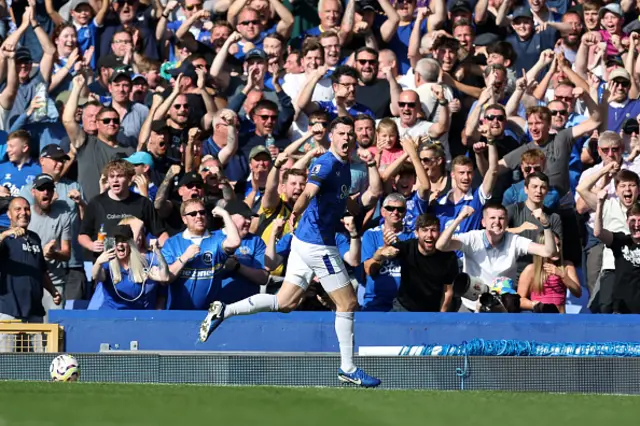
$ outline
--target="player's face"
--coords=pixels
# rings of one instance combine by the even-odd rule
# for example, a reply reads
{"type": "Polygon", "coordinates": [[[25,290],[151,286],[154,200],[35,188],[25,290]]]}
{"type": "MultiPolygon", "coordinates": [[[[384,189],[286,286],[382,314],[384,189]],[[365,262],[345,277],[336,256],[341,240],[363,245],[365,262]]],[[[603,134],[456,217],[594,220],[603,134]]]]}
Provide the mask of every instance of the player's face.
{"type": "Polygon", "coordinates": [[[440,231],[438,227],[434,225],[425,227],[419,228],[415,231],[419,246],[427,253],[431,253],[436,251],[435,244],[440,235],[440,231]]]}
{"type": "Polygon", "coordinates": [[[251,219],[238,214],[233,214],[231,218],[235,225],[238,231],[240,238],[244,238],[249,232],[251,223],[251,219]]]}
{"type": "Polygon", "coordinates": [[[533,178],[529,180],[529,185],[525,187],[525,192],[530,200],[537,205],[541,205],[548,192],[548,184],[545,182],[537,178],[533,178]]]}
{"type": "Polygon", "coordinates": [[[355,139],[353,128],[351,125],[345,124],[340,123],[334,127],[331,133],[331,144],[334,151],[341,158],[345,160],[349,157],[350,151],[355,139]]]}
{"type": "Polygon", "coordinates": [[[489,208],[484,211],[483,215],[482,224],[486,229],[490,233],[496,237],[500,237],[504,234],[506,221],[506,215],[504,211],[500,209],[489,208]]]}
{"type": "Polygon", "coordinates": [[[617,184],[616,189],[616,194],[624,206],[628,208],[632,206],[637,201],[638,195],[638,186],[636,182],[632,181],[622,181],[617,184]]]}
{"type": "Polygon", "coordinates": [[[473,165],[455,165],[451,173],[452,178],[455,182],[457,187],[462,191],[466,193],[470,190],[471,185],[473,176],[473,165]]]}
{"type": "Polygon", "coordinates": [[[403,202],[399,201],[391,201],[382,208],[381,213],[386,222],[389,222],[390,226],[395,226],[401,224],[404,219],[406,211],[406,206],[403,202]]]}
{"type": "Polygon", "coordinates": [[[207,218],[206,217],[206,211],[204,205],[199,203],[195,203],[190,205],[185,209],[185,213],[182,217],[183,222],[186,226],[189,232],[199,235],[205,231],[206,227],[207,218]]]}

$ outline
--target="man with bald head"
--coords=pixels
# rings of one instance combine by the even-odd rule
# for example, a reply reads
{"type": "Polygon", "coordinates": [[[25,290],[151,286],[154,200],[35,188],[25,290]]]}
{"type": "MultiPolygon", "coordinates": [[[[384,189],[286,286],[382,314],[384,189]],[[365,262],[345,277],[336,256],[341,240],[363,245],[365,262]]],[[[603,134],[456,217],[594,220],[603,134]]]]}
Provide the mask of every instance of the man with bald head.
{"type": "MultiPolygon", "coordinates": [[[[417,93],[412,90],[406,90],[400,93],[398,101],[397,109],[399,116],[393,118],[398,127],[400,138],[408,136],[413,138],[428,135],[432,140],[436,140],[446,134],[449,129],[450,120],[448,111],[444,114],[439,114],[436,123],[419,118],[418,114],[421,108],[420,99],[417,93]]],[[[442,108],[448,108],[444,104],[442,108]]]]}
{"type": "MultiPolygon", "coordinates": [[[[52,284],[43,254],[40,238],[36,233],[27,229],[31,220],[31,210],[28,201],[21,197],[16,197],[10,202],[7,213],[10,221],[10,228],[0,234],[0,269],[3,291],[0,291],[0,321],[9,320],[19,320],[23,322],[42,323],[46,313],[42,303],[43,295],[43,287],[50,293],[56,306],[61,303],[61,296],[52,284]]],[[[0,334],[0,352],[13,352],[15,348],[14,336],[0,334]]],[[[31,341],[34,346],[40,342],[31,341]]]]}

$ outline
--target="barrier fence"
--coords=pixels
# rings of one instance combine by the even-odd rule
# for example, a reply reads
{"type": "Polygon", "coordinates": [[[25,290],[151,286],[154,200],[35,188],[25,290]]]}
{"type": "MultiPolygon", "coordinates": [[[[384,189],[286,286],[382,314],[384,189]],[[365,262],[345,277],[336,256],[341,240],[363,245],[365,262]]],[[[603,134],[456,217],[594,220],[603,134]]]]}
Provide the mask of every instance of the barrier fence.
{"type": "Polygon", "coordinates": [[[21,353],[28,352],[43,353],[41,352],[54,353],[64,350],[64,338],[63,327],[57,324],[46,324],[24,323],[12,320],[10,321],[0,321],[0,352],[4,353],[13,352],[17,352],[21,353]]]}

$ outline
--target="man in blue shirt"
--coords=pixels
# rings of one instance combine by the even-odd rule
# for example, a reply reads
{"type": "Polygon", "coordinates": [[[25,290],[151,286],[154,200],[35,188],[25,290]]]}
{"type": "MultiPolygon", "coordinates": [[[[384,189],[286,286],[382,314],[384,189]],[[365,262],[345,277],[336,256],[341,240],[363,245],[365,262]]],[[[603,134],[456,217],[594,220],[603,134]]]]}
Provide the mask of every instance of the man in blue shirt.
{"type": "Polygon", "coordinates": [[[311,102],[313,92],[315,87],[324,76],[327,70],[326,66],[321,66],[308,78],[307,82],[298,96],[298,106],[305,114],[309,115],[319,109],[328,113],[331,120],[339,116],[341,117],[349,115],[354,117],[360,114],[365,114],[375,119],[374,113],[367,107],[356,102],[356,88],[358,85],[359,75],[357,69],[347,66],[338,66],[331,75],[332,87],[335,97],[332,101],[311,102]]]}
{"type": "Polygon", "coordinates": [[[338,380],[366,387],[374,387],[380,385],[380,380],[368,375],[353,363],[354,330],[353,325],[354,312],[357,307],[357,300],[346,269],[337,247],[335,233],[345,211],[351,181],[349,158],[351,150],[355,148],[354,122],[348,117],[340,117],[332,122],[329,131],[331,142],[331,150],[320,157],[311,169],[306,187],[294,206],[290,218],[292,225],[299,219],[288,262],[285,279],[277,295],[259,294],[230,305],[217,301],[212,304],[200,330],[200,341],[206,341],[210,334],[227,318],[237,315],[245,315],[260,312],[289,312],[295,308],[315,275],[336,305],[336,319],[335,326],[341,354],[341,366],[338,372],[338,380]]]}
{"type": "Polygon", "coordinates": [[[363,300],[362,311],[391,311],[400,283],[401,272],[400,263],[394,257],[388,257],[385,250],[384,231],[391,231],[397,235],[399,241],[403,241],[414,237],[412,232],[403,225],[406,209],[406,198],[398,193],[392,193],[386,197],[382,205],[381,214],[384,220],[383,225],[367,230],[362,237],[362,261],[366,275],[366,287],[363,300]]]}
{"type": "MultiPolygon", "coordinates": [[[[251,234],[249,230],[252,218],[257,216],[245,203],[239,200],[231,200],[225,205],[225,209],[229,214],[234,225],[241,239],[241,244],[235,252],[225,263],[220,279],[221,283],[219,292],[216,292],[216,299],[226,303],[234,303],[260,292],[260,286],[266,284],[269,278],[269,273],[265,270],[264,259],[266,246],[260,236],[251,234]]],[[[213,235],[222,239],[227,233],[227,227],[217,231],[213,235]]]]}
{"type": "Polygon", "coordinates": [[[162,253],[168,264],[171,276],[167,305],[167,309],[178,310],[184,310],[205,309],[214,289],[214,276],[223,266],[229,254],[233,253],[240,245],[241,241],[236,228],[230,216],[224,209],[217,207],[212,211],[213,215],[222,218],[227,229],[226,235],[212,235],[207,230],[207,217],[204,202],[199,199],[188,199],[181,204],[180,212],[187,229],[183,232],[175,235],[166,241],[162,253]]]}
{"type": "MultiPolygon", "coordinates": [[[[544,31],[535,31],[533,15],[530,9],[523,6],[514,11],[512,18],[511,26],[515,33],[506,39],[513,47],[517,55],[514,66],[518,78],[522,76],[522,70],[530,70],[535,65],[539,58],[541,52],[547,49],[554,49],[558,34],[557,30],[549,26],[544,31]]],[[[545,75],[544,71],[539,75],[545,75]]]]}

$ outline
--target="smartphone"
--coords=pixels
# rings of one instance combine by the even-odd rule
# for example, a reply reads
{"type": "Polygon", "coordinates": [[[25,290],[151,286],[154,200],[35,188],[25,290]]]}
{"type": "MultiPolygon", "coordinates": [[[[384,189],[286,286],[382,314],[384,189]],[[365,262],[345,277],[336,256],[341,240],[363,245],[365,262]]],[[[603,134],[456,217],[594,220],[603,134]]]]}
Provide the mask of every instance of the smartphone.
{"type": "Polygon", "coordinates": [[[114,249],[116,245],[115,238],[111,237],[107,237],[105,240],[104,245],[104,251],[108,251],[114,249]]]}

